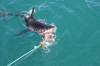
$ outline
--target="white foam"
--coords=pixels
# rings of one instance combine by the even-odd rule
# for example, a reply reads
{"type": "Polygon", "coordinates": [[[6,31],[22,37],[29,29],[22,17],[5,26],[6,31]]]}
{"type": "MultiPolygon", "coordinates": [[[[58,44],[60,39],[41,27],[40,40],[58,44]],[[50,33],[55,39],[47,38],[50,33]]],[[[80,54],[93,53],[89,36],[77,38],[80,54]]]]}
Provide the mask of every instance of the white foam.
{"type": "Polygon", "coordinates": [[[33,9],[29,10],[28,14],[30,14],[31,16],[32,10],[33,9]]]}

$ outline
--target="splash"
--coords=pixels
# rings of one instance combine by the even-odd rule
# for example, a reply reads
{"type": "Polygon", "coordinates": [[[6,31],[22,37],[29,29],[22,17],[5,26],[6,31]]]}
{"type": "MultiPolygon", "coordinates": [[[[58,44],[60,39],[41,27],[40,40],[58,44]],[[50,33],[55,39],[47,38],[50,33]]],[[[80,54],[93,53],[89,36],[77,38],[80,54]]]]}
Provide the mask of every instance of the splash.
{"type": "Polygon", "coordinates": [[[46,44],[43,46],[42,47],[43,52],[46,53],[50,53],[51,51],[50,47],[55,43],[53,41],[49,41],[44,43],[46,44]]]}
{"type": "Polygon", "coordinates": [[[18,61],[23,58],[32,54],[38,49],[39,49],[40,45],[36,46],[34,46],[34,48],[21,56],[12,62],[7,65],[8,66],[10,66],[18,61]]]}

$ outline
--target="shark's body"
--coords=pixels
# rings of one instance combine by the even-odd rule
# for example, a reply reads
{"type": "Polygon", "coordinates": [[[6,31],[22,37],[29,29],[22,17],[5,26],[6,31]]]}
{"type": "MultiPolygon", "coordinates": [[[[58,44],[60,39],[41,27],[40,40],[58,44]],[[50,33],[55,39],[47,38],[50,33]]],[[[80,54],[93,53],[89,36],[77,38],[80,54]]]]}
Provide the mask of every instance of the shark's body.
{"type": "Polygon", "coordinates": [[[54,28],[54,26],[45,24],[41,22],[40,21],[35,19],[34,17],[30,16],[29,17],[25,17],[26,26],[31,30],[38,33],[38,34],[42,34],[47,30],[52,29],[50,28],[54,28]]]}
{"type": "Polygon", "coordinates": [[[20,35],[31,30],[37,33],[42,36],[42,37],[44,41],[49,41],[47,40],[51,38],[52,39],[56,36],[52,33],[55,32],[56,28],[55,26],[46,24],[41,22],[41,21],[35,19],[34,16],[34,7],[33,9],[29,11],[29,14],[31,15],[28,15],[24,16],[24,18],[26,25],[26,26],[29,28],[23,31],[16,35],[20,35]]]}
{"type": "Polygon", "coordinates": [[[53,25],[49,25],[42,22],[34,18],[34,14],[35,10],[34,8],[32,9],[28,12],[26,13],[18,14],[6,12],[4,11],[5,12],[1,11],[0,10],[0,15],[1,13],[4,17],[7,16],[19,16],[23,18],[24,18],[27,28],[28,29],[26,29],[16,35],[18,36],[25,33],[30,31],[31,30],[37,33],[42,36],[42,37],[44,41],[48,41],[50,39],[55,39],[55,35],[52,33],[56,31],[56,27],[53,25]]]}

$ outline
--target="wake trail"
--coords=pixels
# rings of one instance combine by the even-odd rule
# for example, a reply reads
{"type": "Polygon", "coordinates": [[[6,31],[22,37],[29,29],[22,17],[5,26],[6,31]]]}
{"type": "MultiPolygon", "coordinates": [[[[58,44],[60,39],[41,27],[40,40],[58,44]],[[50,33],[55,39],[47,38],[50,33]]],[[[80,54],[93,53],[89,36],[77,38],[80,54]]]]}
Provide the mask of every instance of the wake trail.
{"type": "Polygon", "coordinates": [[[26,56],[33,54],[38,48],[39,50],[40,45],[36,46],[34,46],[34,48],[21,56],[12,62],[7,65],[8,66],[10,66],[18,61],[26,56]]]}

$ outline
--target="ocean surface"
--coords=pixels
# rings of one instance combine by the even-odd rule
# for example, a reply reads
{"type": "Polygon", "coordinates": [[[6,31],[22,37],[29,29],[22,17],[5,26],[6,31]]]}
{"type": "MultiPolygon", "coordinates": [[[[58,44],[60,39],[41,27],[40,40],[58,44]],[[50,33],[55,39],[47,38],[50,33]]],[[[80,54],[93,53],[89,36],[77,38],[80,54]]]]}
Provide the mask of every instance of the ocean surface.
{"type": "Polygon", "coordinates": [[[0,15],[0,66],[43,66],[100,66],[100,0],[0,0],[0,11],[3,10],[4,10],[15,13],[19,13],[24,11],[28,11],[32,8],[35,7],[36,12],[34,15],[35,18],[44,20],[45,22],[49,24],[53,24],[57,27],[56,36],[56,40],[54,44],[45,49],[44,49],[41,47],[35,49],[34,46],[37,47],[42,39],[39,35],[31,31],[20,36],[14,36],[23,30],[26,29],[24,20],[22,18],[13,16],[6,17],[6,19],[2,19],[4,18],[0,15]],[[25,54],[26,53],[33,49],[34,50],[26,55],[25,54]],[[21,59],[18,60],[18,57],[19,58],[21,59]],[[22,58],[19,57],[23,56],[22,58]],[[25,55],[24,57],[23,54],[25,55]]]}

